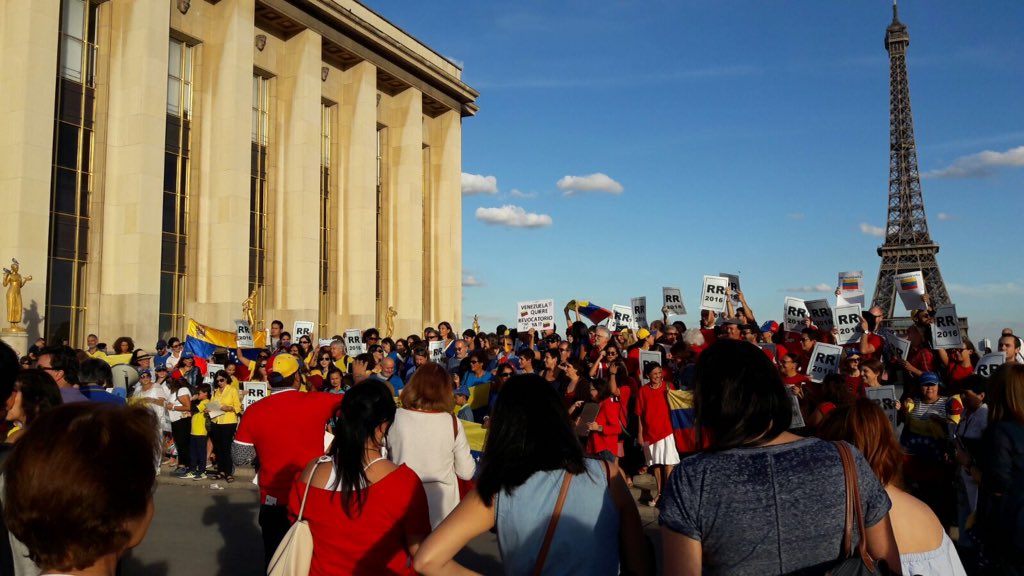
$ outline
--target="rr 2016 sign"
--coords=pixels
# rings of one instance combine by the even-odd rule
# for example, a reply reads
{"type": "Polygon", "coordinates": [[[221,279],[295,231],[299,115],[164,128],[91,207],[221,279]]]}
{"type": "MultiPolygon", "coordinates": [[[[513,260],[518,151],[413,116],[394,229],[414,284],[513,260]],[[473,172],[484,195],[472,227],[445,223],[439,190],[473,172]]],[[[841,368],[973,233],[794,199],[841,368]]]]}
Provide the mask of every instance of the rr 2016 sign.
{"type": "Polygon", "coordinates": [[[954,349],[963,347],[963,342],[961,334],[955,304],[941,306],[937,309],[933,318],[932,328],[933,346],[938,349],[954,349]]]}
{"type": "Polygon", "coordinates": [[[363,345],[360,330],[356,329],[350,329],[345,331],[344,336],[347,355],[353,357],[362,353],[362,347],[363,345]]]}
{"type": "Polygon", "coordinates": [[[1006,354],[1002,351],[997,351],[985,355],[980,359],[976,368],[975,373],[985,377],[991,377],[995,371],[1000,366],[1005,363],[1006,354]]]}
{"type": "Polygon", "coordinates": [[[793,297],[786,297],[784,303],[784,330],[788,332],[800,332],[804,327],[804,320],[810,316],[804,300],[793,297]]]}
{"type": "Polygon", "coordinates": [[[293,334],[292,332],[293,341],[297,341],[301,336],[310,337],[313,332],[314,327],[314,323],[310,321],[295,321],[293,327],[293,334]]]}
{"type": "Polygon", "coordinates": [[[834,373],[838,373],[839,369],[839,363],[842,352],[842,347],[819,342],[814,345],[811,356],[811,361],[808,367],[807,375],[814,382],[821,383],[826,376],[834,373]]]}
{"type": "Polygon", "coordinates": [[[729,287],[731,291],[731,299],[735,307],[741,303],[738,296],[740,289],[740,283],[739,276],[735,274],[731,274],[722,272],[719,276],[727,278],[729,287]]]}
{"type": "Polygon", "coordinates": [[[895,387],[891,385],[883,385],[885,386],[870,387],[864,389],[866,397],[880,406],[889,418],[895,430],[897,424],[897,404],[896,400],[895,387]]]}
{"type": "Polygon", "coordinates": [[[243,394],[241,399],[243,412],[249,407],[258,401],[270,395],[267,382],[241,382],[243,394]]]}
{"type": "Polygon", "coordinates": [[[819,330],[830,332],[834,326],[832,310],[828,301],[824,299],[806,301],[805,304],[812,321],[819,330]]]}
{"type": "Polygon", "coordinates": [[[702,289],[700,309],[705,310],[709,310],[721,314],[726,311],[726,306],[727,292],[729,281],[727,278],[719,276],[704,276],[704,280],[702,289]]]}
{"type": "Polygon", "coordinates": [[[662,291],[663,297],[663,306],[667,308],[669,315],[685,315],[686,311],[680,288],[663,287],[662,291]]]}
{"type": "Polygon", "coordinates": [[[837,306],[835,310],[835,320],[834,324],[837,330],[836,343],[840,345],[846,345],[860,340],[862,334],[861,321],[862,310],[859,304],[849,305],[837,306]]]}
{"type": "Polygon", "coordinates": [[[634,320],[638,327],[648,328],[649,327],[646,310],[647,302],[646,296],[631,298],[631,304],[634,320]]]}
{"type": "Polygon", "coordinates": [[[239,348],[250,348],[254,347],[254,339],[252,333],[251,328],[246,320],[235,320],[236,330],[236,343],[239,348]]]}
{"type": "Polygon", "coordinates": [[[608,327],[612,330],[620,330],[624,328],[628,328],[634,331],[638,329],[632,313],[632,307],[615,304],[612,307],[613,316],[609,318],[608,327]]]}
{"type": "Polygon", "coordinates": [[[429,356],[431,361],[435,363],[442,363],[445,355],[443,348],[444,343],[441,341],[431,341],[429,344],[429,356]]]}

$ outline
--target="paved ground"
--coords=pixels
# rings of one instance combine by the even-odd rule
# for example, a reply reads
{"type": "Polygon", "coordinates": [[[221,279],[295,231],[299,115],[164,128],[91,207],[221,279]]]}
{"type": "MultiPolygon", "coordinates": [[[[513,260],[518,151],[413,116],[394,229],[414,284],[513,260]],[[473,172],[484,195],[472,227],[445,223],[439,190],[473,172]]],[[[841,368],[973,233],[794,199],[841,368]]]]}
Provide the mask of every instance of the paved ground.
{"type": "MultiPolygon", "coordinates": [[[[183,480],[169,477],[166,467],[159,479],[159,487],[155,496],[156,514],[146,540],[122,562],[122,576],[234,576],[263,574],[262,542],[257,522],[257,490],[251,482],[252,472],[244,469],[238,470],[236,482],[183,480]]],[[[487,533],[475,539],[458,557],[461,563],[483,574],[501,574],[496,540],[493,534],[487,533]]],[[[641,517],[660,557],[660,540],[657,536],[656,510],[640,504],[641,517]]],[[[645,476],[637,479],[637,485],[646,488],[653,486],[653,478],[645,476]]],[[[646,499],[649,495],[636,488],[633,495],[646,499]]]]}

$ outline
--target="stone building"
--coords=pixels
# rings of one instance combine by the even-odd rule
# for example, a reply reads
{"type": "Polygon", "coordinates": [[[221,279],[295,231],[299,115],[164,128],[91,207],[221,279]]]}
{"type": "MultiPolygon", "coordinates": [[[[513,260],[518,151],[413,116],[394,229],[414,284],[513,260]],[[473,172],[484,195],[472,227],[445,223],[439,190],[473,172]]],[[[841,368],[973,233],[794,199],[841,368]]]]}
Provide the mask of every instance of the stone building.
{"type": "Polygon", "coordinates": [[[23,291],[27,333],[82,345],[92,331],[108,342],[127,334],[146,346],[167,335],[182,335],[187,318],[229,330],[241,315],[241,303],[255,289],[259,322],[312,320],[323,337],[351,327],[383,326],[388,305],[397,308],[396,334],[420,332],[424,325],[461,318],[461,119],[475,114],[477,92],[462,82],[460,68],[355,0],[0,0],[0,50],[5,55],[0,77],[0,260],[20,259],[22,273],[34,275],[23,291]]]}

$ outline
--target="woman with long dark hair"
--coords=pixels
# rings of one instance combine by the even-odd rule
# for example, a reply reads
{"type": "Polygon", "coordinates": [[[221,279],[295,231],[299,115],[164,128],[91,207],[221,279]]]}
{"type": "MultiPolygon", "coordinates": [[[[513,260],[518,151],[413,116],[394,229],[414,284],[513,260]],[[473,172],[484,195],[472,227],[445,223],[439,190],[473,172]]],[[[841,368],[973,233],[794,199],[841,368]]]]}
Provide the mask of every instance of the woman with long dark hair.
{"type": "MultiPolygon", "coordinates": [[[[660,502],[665,573],[689,575],[709,574],[752,575],[795,573],[822,573],[838,563],[846,521],[846,497],[844,469],[838,447],[815,438],[802,438],[788,432],[791,422],[791,400],[776,368],[760,349],[747,342],[720,339],[702,352],[695,368],[694,412],[697,446],[707,446],[684,461],[666,483],[660,502]]],[[[900,560],[888,514],[891,502],[863,456],[850,447],[856,469],[866,534],[853,530],[853,550],[864,537],[870,556],[897,571],[900,560]]]]}
{"type": "Polygon", "coordinates": [[[191,410],[193,390],[185,379],[173,379],[167,382],[170,393],[170,398],[165,404],[171,426],[171,432],[177,452],[177,465],[173,474],[183,475],[187,472],[190,461],[191,410]]]}
{"type": "MultiPolygon", "coordinates": [[[[41,369],[26,369],[18,372],[15,378],[13,390],[6,402],[6,420],[16,425],[16,429],[7,436],[5,444],[10,445],[15,443],[35,418],[42,413],[62,404],[62,399],[59,388],[47,372],[41,369]]],[[[5,456],[6,450],[0,450],[5,456]]]]}
{"type": "Polygon", "coordinates": [[[550,521],[563,490],[566,494],[543,567],[545,573],[603,575],[622,574],[646,574],[648,560],[637,508],[615,465],[585,458],[558,394],[537,375],[519,375],[507,382],[496,401],[476,486],[424,543],[415,557],[415,570],[424,575],[460,573],[454,556],[472,539],[495,526],[506,574],[528,574],[535,569],[550,521]]]}
{"type": "Polygon", "coordinates": [[[370,378],[351,390],[343,397],[334,440],[327,456],[311,461],[294,485],[289,500],[289,512],[293,519],[297,516],[306,492],[303,519],[307,521],[314,540],[314,549],[309,574],[313,576],[340,574],[414,574],[409,562],[423,539],[430,531],[427,497],[420,479],[408,466],[392,464],[383,454],[389,429],[395,419],[396,409],[393,398],[385,383],[370,378]]]}
{"type": "Polygon", "coordinates": [[[211,419],[213,424],[208,432],[213,445],[213,449],[217,467],[217,476],[224,479],[229,483],[234,481],[233,473],[234,469],[231,452],[232,443],[238,424],[238,415],[241,411],[241,403],[239,393],[231,384],[231,376],[224,370],[219,370],[214,377],[215,387],[210,403],[219,403],[219,414],[211,419]]]}

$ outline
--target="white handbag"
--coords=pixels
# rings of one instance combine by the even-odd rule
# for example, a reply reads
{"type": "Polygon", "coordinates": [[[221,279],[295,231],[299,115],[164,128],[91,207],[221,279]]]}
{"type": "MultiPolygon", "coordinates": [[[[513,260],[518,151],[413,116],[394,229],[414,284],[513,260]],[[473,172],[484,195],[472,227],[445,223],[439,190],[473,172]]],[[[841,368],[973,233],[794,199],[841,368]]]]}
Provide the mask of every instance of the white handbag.
{"type": "Polygon", "coordinates": [[[314,548],[314,541],[308,524],[303,518],[304,510],[310,487],[317,467],[322,463],[331,461],[330,457],[324,456],[318,459],[311,472],[304,493],[297,520],[286,533],[271,559],[267,572],[268,576],[307,576],[309,572],[314,548]]]}

